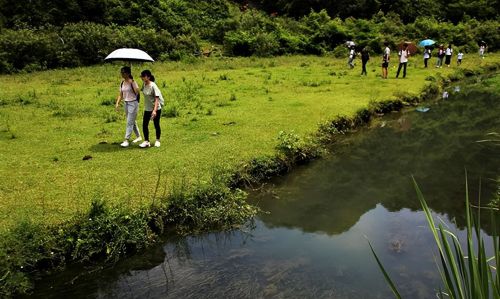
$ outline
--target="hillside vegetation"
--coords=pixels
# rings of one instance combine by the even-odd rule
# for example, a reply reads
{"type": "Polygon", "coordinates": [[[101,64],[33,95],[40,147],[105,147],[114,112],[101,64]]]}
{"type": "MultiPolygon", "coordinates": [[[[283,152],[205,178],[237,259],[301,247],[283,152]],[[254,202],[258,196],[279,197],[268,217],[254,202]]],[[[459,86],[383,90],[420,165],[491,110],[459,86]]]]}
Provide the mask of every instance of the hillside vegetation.
{"type": "Polygon", "coordinates": [[[346,40],[354,40],[361,45],[368,45],[375,52],[379,52],[384,41],[388,41],[394,46],[404,40],[417,41],[424,38],[431,38],[445,44],[451,43],[468,52],[477,51],[480,40],[487,43],[490,51],[495,51],[500,43],[498,15],[498,1],[490,0],[468,2],[462,1],[418,1],[261,1],[231,1],[223,0],[201,1],[167,0],[146,1],[130,0],[83,1],[79,0],[49,1],[36,0],[25,2],[4,0],[0,7],[0,72],[4,73],[90,65],[102,62],[105,56],[115,49],[122,47],[131,47],[144,49],[157,60],[184,60],[200,54],[203,49],[210,51],[215,48],[214,54],[229,56],[272,56],[286,54],[310,54],[321,55],[333,51],[344,56],[342,45],[346,40]]]}

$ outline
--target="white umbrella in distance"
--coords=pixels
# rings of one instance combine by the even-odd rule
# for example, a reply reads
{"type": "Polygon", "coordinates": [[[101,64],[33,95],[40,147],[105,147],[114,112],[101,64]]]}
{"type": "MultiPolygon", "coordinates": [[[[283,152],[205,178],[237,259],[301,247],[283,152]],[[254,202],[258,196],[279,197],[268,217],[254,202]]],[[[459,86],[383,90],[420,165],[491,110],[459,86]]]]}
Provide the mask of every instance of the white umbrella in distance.
{"type": "Polygon", "coordinates": [[[107,56],[104,60],[107,61],[127,61],[132,62],[130,61],[147,62],[154,62],[154,60],[150,55],[143,51],[138,49],[130,48],[121,48],[114,51],[107,56]]]}

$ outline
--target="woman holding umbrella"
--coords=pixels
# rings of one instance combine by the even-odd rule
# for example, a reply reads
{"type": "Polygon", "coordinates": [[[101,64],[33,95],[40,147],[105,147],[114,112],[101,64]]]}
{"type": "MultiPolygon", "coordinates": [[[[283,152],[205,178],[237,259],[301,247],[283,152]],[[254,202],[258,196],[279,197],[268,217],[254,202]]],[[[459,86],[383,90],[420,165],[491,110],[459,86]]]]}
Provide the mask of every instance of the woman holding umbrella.
{"type": "Polygon", "coordinates": [[[125,140],[120,144],[122,147],[126,147],[130,146],[129,141],[133,131],[137,138],[132,143],[136,143],[142,140],[140,134],[136,121],[137,116],[139,109],[139,99],[140,91],[138,85],[134,80],[131,74],[131,68],[127,66],[123,66],[121,70],[122,81],[120,85],[120,91],[116,101],[115,108],[117,112],[121,101],[123,98],[127,122],[126,123],[126,127],[125,140]]]}

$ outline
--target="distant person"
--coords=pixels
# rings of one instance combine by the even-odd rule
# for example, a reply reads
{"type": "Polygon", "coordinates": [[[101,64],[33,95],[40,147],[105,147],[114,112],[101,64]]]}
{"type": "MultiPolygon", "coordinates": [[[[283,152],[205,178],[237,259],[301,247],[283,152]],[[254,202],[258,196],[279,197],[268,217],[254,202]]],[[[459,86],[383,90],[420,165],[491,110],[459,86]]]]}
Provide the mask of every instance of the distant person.
{"type": "Polygon", "coordinates": [[[154,144],[155,147],[160,147],[161,128],[160,126],[161,110],[164,104],[164,100],[161,92],[155,82],[155,78],[149,70],[145,70],[141,72],[141,78],[144,84],[142,89],[144,96],[144,103],[143,125],[144,141],[140,145],[141,148],[146,148],[151,146],[149,139],[149,123],[152,119],[154,124],[156,135],[156,140],[154,144]]]}
{"type": "Polygon", "coordinates": [[[349,49],[349,57],[348,64],[352,70],[354,67],[354,61],[356,53],[355,52],[355,46],[350,46],[349,49]]]}
{"type": "Polygon", "coordinates": [[[405,78],[407,69],[408,58],[410,55],[409,51],[408,50],[408,45],[406,42],[404,45],[403,43],[403,48],[398,52],[399,60],[399,64],[396,76],[396,78],[398,78],[401,70],[402,67],[403,69],[403,78],[405,78]]]}
{"type": "Polygon", "coordinates": [[[459,50],[457,56],[457,65],[459,66],[461,65],[464,54],[463,53],[461,50],[459,50]]]}
{"type": "Polygon", "coordinates": [[[423,55],[424,63],[424,67],[427,68],[428,66],[428,61],[431,57],[431,48],[429,46],[425,46],[423,55]]]}
{"type": "Polygon", "coordinates": [[[479,54],[482,59],[484,59],[485,49],[486,51],[486,46],[483,42],[480,46],[479,50],[479,54]]]}
{"type": "Polygon", "coordinates": [[[453,51],[451,44],[449,44],[445,51],[445,64],[448,66],[446,67],[450,67],[453,51]]]}
{"type": "Polygon", "coordinates": [[[388,70],[390,59],[390,51],[389,44],[388,42],[384,42],[384,45],[385,47],[383,51],[382,70],[382,77],[383,79],[387,79],[388,74],[388,70]]]}
{"type": "Polygon", "coordinates": [[[116,101],[115,108],[117,112],[119,108],[121,99],[124,101],[124,108],[126,116],[126,127],[125,140],[121,143],[121,147],[129,147],[129,140],[131,137],[133,131],[137,138],[132,143],[136,143],[142,140],[140,134],[137,124],[136,120],[139,109],[139,97],[140,91],[137,83],[135,82],[131,73],[131,68],[127,66],[121,67],[121,73],[122,79],[120,86],[120,91],[116,101]]]}
{"type": "Polygon", "coordinates": [[[436,68],[441,68],[443,64],[443,60],[445,55],[444,46],[442,45],[440,45],[438,49],[437,58],[436,68]]]}
{"type": "Polygon", "coordinates": [[[364,75],[366,76],[367,74],[366,65],[370,58],[368,49],[366,48],[368,47],[364,47],[361,52],[362,70],[361,75],[365,74],[364,75]]]}

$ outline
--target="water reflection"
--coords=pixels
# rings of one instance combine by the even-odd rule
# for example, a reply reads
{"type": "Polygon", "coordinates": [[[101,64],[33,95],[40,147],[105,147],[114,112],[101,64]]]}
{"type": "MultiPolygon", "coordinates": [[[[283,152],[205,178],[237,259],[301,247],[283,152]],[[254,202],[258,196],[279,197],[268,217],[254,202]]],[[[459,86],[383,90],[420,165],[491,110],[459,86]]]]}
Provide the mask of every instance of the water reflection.
{"type": "MultiPolygon", "coordinates": [[[[460,226],[464,227],[465,173],[467,168],[471,200],[477,200],[481,189],[483,205],[491,199],[497,187],[496,179],[500,171],[500,156],[496,147],[475,142],[484,139],[486,133],[500,130],[500,106],[497,96],[473,92],[462,98],[441,102],[426,113],[409,112],[395,115],[389,120],[377,124],[380,128],[365,134],[357,134],[350,137],[340,153],[326,161],[320,161],[297,170],[293,174],[274,181],[263,192],[255,194],[254,199],[267,213],[260,217],[270,227],[289,227],[299,228],[306,232],[324,232],[332,235],[344,232],[354,225],[364,213],[372,209],[379,203],[391,211],[398,211],[404,208],[415,210],[420,209],[411,177],[414,176],[424,193],[432,210],[445,214],[460,226]]],[[[484,228],[489,229],[486,222],[484,228]]]]}

